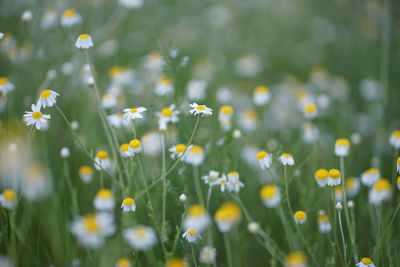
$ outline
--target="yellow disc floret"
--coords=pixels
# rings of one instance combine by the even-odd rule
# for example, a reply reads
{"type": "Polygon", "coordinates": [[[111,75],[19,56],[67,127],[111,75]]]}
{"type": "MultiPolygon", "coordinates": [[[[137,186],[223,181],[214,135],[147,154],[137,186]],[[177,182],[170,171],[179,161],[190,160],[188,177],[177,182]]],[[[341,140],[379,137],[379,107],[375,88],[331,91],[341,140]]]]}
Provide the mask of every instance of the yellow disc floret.
{"type": "Polygon", "coordinates": [[[46,98],[50,96],[51,95],[51,91],[48,89],[43,91],[42,91],[40,95],[41,98],[46,98]]]}
{"type": "Polygon", "coordinates": [[[278,190],[278,189],[275,185],[269,184],[270,185],[266,185],[261,189],[260,193],[260,197],[263,199],[269,199],[273,197],[277,194],[278,190]]]}
{"type": "Polygon", "coordinates": [[[188,216],[194,217],[198,217],[204,215],[206,211],[205,211],[204,207],[198,204],[194,204],[196,205],[192,205],[189,207],[187,212],[188,216]]]}
{"type": "Polygon", "coordinates": [[[111,190],[107,189],[101,189],[97,192],[96,196],[103,199],[107,199],[112,197],[113,195],[111,190]]]}
{"type": "Polygon", "coordinates": [[[296,211],[294,215],[296,219],[300,220],[304,220],[306,217],[306,213],[303,211],[296,211]]]}
{"type": "Polygon", "coordinates": [[[259,152],[258,152],[256,156],[258,160],[262,159],[268,155],[266,151],[261,151],[259,152]]]}
{"type": "Polygon", "coordinates": [[[133,148],[139,148],[141,146],[141,142],[137,139],[134,139],[130,141],[129,146],[133,148]]]}
{"type": "Polygon", "coordinates": [[[320,180],[324,180],[324,179],[328,178],[329,173],[328,170],[324,169],[318,169],[315,173],[315,178],[320,180]]]}
{"type": "Polygon", "coordinates": [[[341,175],[339,170],[335,169],[331,169],[330,171],[329,169],[329,177],[335,179],[336,179],[340,178],[340,174],[341,175]]]}
{"type": "Polygon", "coordinates": [[[39,112],[33,112],[32,115],[33,118],[39,120],[37,119],[41,119],[43,115],[39,112]]]}
{"type": "Polygon", "coordinates": [[[108,158],[108,152],[104,150],[101,150],[97,152],[96,157],[100,159],[104,159],[108,158]]]}
{"type": "Polygon", "coordinates": [[[241,217],[242,213],[240,208],[236,203],[232,202],[227,202],[220,206],[216,213],[214,217],[216,221],[226,221],[233,222],[239,220],[241,217]]]}
{"type": "Polygon", "coordinates": [[[123,200],[123,204],[127,206],[130,206],[134,204],[135,203],[134,199],[130,198],[126,198],[123,200]]]}
{"type": "Polygon", "coordinates": [[[169,108],[163,108],[161,112],[162,116],[167,117],[171,117],[173,113],[173,111],[169,108]]]}
{"type": "Polygon", "coordinates": [[[391,190],[391,185],[388,179],[384,178],[379,179],[376,183],[375,181],[374,187],[373,185],[374,190],[379,191],[387,191],[391,190]]]}
{"type": "Polygon", "coordinates": [[[221,112],[225,114],[228,114],[229,115],[233,113],[233,108],[231,106],[227,105],[223,105],[220,109],[220,113],[221,112]]]}
{"type": "Polygon", "coordinates": [[[10,189],[7,189],[3,191],[3,196],[6,201],[14,201],[16,198],[16,194],[14,190],[10,189]]]}

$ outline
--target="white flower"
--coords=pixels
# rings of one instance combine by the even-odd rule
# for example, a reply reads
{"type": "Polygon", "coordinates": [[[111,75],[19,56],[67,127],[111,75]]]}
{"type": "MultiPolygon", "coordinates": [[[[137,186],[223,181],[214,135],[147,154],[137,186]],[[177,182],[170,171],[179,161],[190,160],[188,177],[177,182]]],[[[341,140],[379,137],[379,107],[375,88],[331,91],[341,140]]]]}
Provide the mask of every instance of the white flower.
{"type": "Polygon", "coordinates": [[[306,118],[309,119],[314,119],[318,114],[317,106],[313,103],[309,103],[305,105],[304,106],[303,111],[306,118]]]}
{"type": "Polygon", "coordinates": [[[10,92],[14,90],[15,86],[5,77],[0,77],[0,93],[4,96],[5,96],[10,92]]]}
{"type": "Polygon", "coordinates": [[[167,125],[169,122],[173,123],[177,123],[179,120],[178,116],[180,112],[176,110],[175,109],[175,105],[173,104],[168,107],[163,108],[161,111],[162,112],[157,112],[156,115],[158,116],[159,122],[159,129],[163,131],[167,129],[167,125]]]}
{"type": "Polygon", "coordinates": [[[38,100],[37,105],[40,109],[42,107],[44,108],[53,106],[56,102],[56,97],[60,95],[59,94],[51,90],[47,89],[47,90],[42,91],[38,100]]]}
{"type": "Polygon", "coordinates": [[[369,186],[373,185],[376,181],[378,181],[380,177],[380,173],[378,169],[374,168],[371,168],[365,171],[361,174],[361,181],[363,185],[369,186]]]}
{"type": "Polygon", "coordinates": [[[186,162],[191,165],[196,166],[198,166],[202,164],[205,158],[205,154],[203,148],[197,145],[193,145],[187,151],[185,156],[186,158],[186,162]]]}
{"type": "Polygon", "coordinates": [[[130,120],[124,119],[122,114],[120,113],[115,113],[117,114],[112,114],[108,116],[107,117],[108,123],[112,126],[118,129],[122,126],[127,127],[131,127],[131,123],[130,120]]]}
{"type": "Polygon", "coordinates": [[[350,142],[348,139],[344,138],[340,139],[337,139],[335,143],[335,155],[340,157],[344,157],[348,156],[350,147],[350,142]]]}
{"type": "Polygon", "coordinates": [[[210,246],[205,246],[201,249],[200,254],[200,259],[199,259],[201,263],[209,264],[213,264],[215,262],[216,254],[216,248],[214,248],[210,246]]]}
{"type": "Polygon", "coordinates": [[[156,244],[157,240],[157,238],[154,229],[148,226],[140,225],[139,225],[132,228],[130,228],[123,230],[123,233],[124,237],[132,248],[139,251],[146,250],[150,248],[156,244]]]}
{"type": "Polygon", "coordinates": [[[134,139],[130,141],[129,146],[129,150],[132,156],[134,156],[136,154],[140,153],[142,150],[142,146],[140,140],[136,139],[134,139]]]}
{"type": "Polygon", "coordinates": [[[225,123],[230,122],[231,119],[233,115],[234,111],[232,107],[228,105],[224,105],[220,108],[219,112],[218,121],[219,119],[220,123],[225,123]]]}
{"type": "Polygon", "coordinates": [[[302,125],[302,138],[305,143],[311,143],[318,138],[319,133],[318,128],[308,121],[302,125]]]}
{"type": "Polygon", "coordinates": [[[102,98],[102,106],[105,108],[110,108],[114,107],[117,103],[117,99],[113,94],[107,93],[108,94],[104,94],[102,98]]]}
{"type": "Polygon", "coordinates": [[[202,178],[203,179],[205,184],[209,184],[211,186],[218,184],[219,176],[219,172],[211,170],[208,175],[204,175],[202,178]]]}
{"type": "Polygon", "coordinates": [[[239,192],[241,187],[244,187],[244,184],[240,181],[239,180],[239,173],[234,171],[235,172],[229,172],[227,176],[228,176],[228,190],[231,192],[239,192]]]}
{"type": "Polygon", "coordinates": [[[279,156],[279,161],[284,165],[290,165],[290,166],[294,165],[294,160],[292,155],[287,153],[282,153],[280,157],[279,156]]]}
{"type": "Polygon", "coordinates": [[[44,13],[41,21],[41,25],[42,29],[46,30],[52,27],[53,27],[57,20],[57,11],[53,8],[47,8],[44,13]]]}
{"type": "Polygon", "coordinates": [[[188,92],[188,98],[193,101],[198,101],[203,100],[206,96],[206,92],[207,82],[203,80],[190,80],[186,88],[188,92]]]}
{"type": "Polygon", "coordinates": [[[93,170],[90,166],[84,165],[80,167],[79,171],[79,175],[83,182],[88,183],[92,180],[93,174],[93,170]]]}
{"type": "Polygon", "coordinates": [[[197,103],[193,103],[189,105],[192,109],[190,110],[190,114],[194,115],[198,115],[199,114],[208,116],[211,115],[213,110],[204,105],[198,105],[197,103]]]}
{"type": "Polygon", "coordinates": [[[390,181],[385,178],[382,178],[375,182],[369,193],[369,202],[374,205],[380,205],[382,201],[386,201],[390,199],[392,191],[392,187],[390,181]]]}
{"type": "Polygon", "coordinates": [[[210,220],[209,216],[206,212],[205,208],[201,205],[195,204],[196,205],[192,205],[187,209],[187,213],[183,221],[183,228],[192,228],[197,229],[197,231],[201,232],[210,224],[210,220]]]}
{"type": "Polygon", "coordinates": [[[264,105],[268,103],[270,99],[270,94],[269,89],[265,86],[257,86],[254,91],[253,94],[253,103],[254,101],[255,105],[260,106],[264,105]]]}
{"type": "Polygon", "coordinates": [[[111,190],[107,189],[100,189],[97,193],[94,200],[94,206],[97,210],[102,211],[111,211],[114,209],[115,203],[113,194],[111,190]]]}
{"type": "Polygon", "coordinates": [[[320,187],[325,187],[328,183],[328,178],[329,174],[328,170],[324,169],[318,169],[315,173],[314,177],[316,181],[320,187]]]}
{"type": "Polygon", "coordinates": [[[129,144],[125,143],[121,145],[120,146],[120,150],[122,157],[127,158],[127,157],[131,157],[132,155],[132,151],[130,149],[129,144]]]}
{"type": "Polygon", "coordinates": [[[37,106],[33,104],[31,105],[32,111],[26,111],[23,117],[27,126],[34,125],[38,130],[43,129],[45,129],[48,123],[47,119],[48,120],[51,118],[50,115],[46,114],[42,114],[40,111],[40,106],[37,106]]]}
{"type": "Polygon", "coordinates": [[[220,185],[220,188],[221,192],[224,192],[227,187],[228,184],[227,179],[225,174],[223,174],[222,177],[217,180],[215,184],[218,185],[220,185]]]}
{"type": "Polygon", "coordinates": [[[265,151],[261,151],[257,153],[256,157],[260,167],[264,170],[267,168],[269,168],[272,163],[272,155],[269,154],[265,151]]]}
{"type": "Polygon", "coordinates": [[[260,196],[263,202],[263,203],[266,207],[273,208],[278,206],[281,200],[280,192],[279,191],[278,187],[272,184],[268,184],[263,187],[260,192],[260,196]]]}
{"type": "Polygon", "coordinates": [[[70,155],[70,151],[68,147],[63,147],[60,152],[61,157],[64,158],[68,158],[70,155]]]}
{"type": "MultiPolygon", "coordinates": [[[[186,158],[184,154],[183,156],[184,151],[185,153],[186,145],[182,143],[180,144],[178,144],[170,148],[169,150],[171,153],[171,158],[173,159],[181,157],[181,159],[179,160],[184,161],[186,158]]],[[[192,146],[189,146],[188,149],[189,150],[192,146]]]]}
{"type": "Polygon", "coordinates": [[[132,121],[136,119],[140,119],[144,117],[143,116],[141,113],[145,112],[147,109],[144,107],[139,107],[137,108],[128,108],[123,110],[124,114],[124,118],[129,121],[132,121]]]}
{"type": "Polygon", "coordinates": [[[171,78],[167,77],[161,77],[158,81],[156,85],[155,90],[156,95],[161,96],[168,96],[174,93],[174,87],[171,78]]]}
{"type": "Polygon", "coordinates": [[[201,238],[201,237],[198,231],[194,228],[188,228],[182,235],[187,241],[191,243],[195,242],[201,238]]]}
{"type": "Polygon", "coordinates": [[[301,224],[305,223],[305,222],[307,218],[306,219],[306,214],[305,212],[300,210],[300,211],[295,212],[294,217],[294,221],[295,219],[296,224],[301,224]]]}
{"type": "Polygon", "coordinates": [[[90,35],[88,34],[81,34],[77,39],[75,46],[78,48],[85,49],[87,49],[94,46],[93,41],[90,35]]]}
{"type": "Polygon", "coordinates": [[[375,266],[371,260],[370,258],[362,258],[360,262],[355,265],[358,267],[375,267],[375,266]]]}
{"type": "Polygon", "coordinates": [[[341,174],[339,170],[335,169],[330,169],[328,173],[328,180],[327,182],[328,186],[335,186],[340,185],[341,181],[341,174]]]}
{"type": "Polygon", "coordinates": [[[332,229],[331,222],[330,224],[329,217],[326,215],[319,215],[318,218],[318,226],[320,233],[326,233],[331,231],[332,229]]]}
{"type": "Polygon", "coordinates": [[[125,198],[122,203],[121,205],[121,209],[122,208],[124,212],[128,212],[133,211],[133,213],[136,209],[136,207],[135,200],[132,198],[125,198]]]}
{"type": "Polygon", "coordinates": [[[396,149],[400,149],[400,130],[396,130],[392,132],[390,136],[389,141],[390,145],[394,147],[396,149]]]}
{"type": "Polygon", "coordinates": [[[111,163],[108,157],[108,152],[104,150],[99,150],[96,154],[94,168],[95,166],[96,170],[100,170],[103,169],[101,168],[108,169],[111,167],[111,163]]]}
{"type": "Polygon", "coordinates": [[[10,210],[14,209],[14,208],[17,203],[17,195],[15,191],[11,189],[5,189],[0,196],[0,203],[3,208],[10,210]]]}
{"type": "Polygon", "coordinates": [[[119,0],[119,4],[124,7],[131,9],[136,9],[142,7],[143,3],[143,0],[119,0]]]}
{"type": "Polygon", "coordinates": [[[82,19],[80,15],[77,13],[75,9],[68,9],[64,11],[61,17],[61,25],[64,27],[68,28],[78,24],[81,23],[82,19]]]}

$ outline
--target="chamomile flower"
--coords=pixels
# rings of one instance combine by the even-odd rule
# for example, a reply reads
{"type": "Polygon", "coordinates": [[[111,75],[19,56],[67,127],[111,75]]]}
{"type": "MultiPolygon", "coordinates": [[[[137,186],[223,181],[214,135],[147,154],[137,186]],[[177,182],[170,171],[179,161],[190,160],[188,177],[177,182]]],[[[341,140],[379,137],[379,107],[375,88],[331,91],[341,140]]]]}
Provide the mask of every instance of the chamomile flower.
{"type": "Polygon", "coordinates": [[[118,3],[122,6],[131,9],[137,9],[143,6],[143,0],[119,0],[118,3]]]}
{"type": "Polygon", "coordinates": [[[163,108],[161,111],[162,112],[157,112],[156,114],[159,120],[159,128],[162,132],[163,131],[167,129],[167,125],[169,122],[173,123],[177,123],[179,120],[178,116],[180,112],[177,110],[175,110],[175,105],[173,104],[168,107],[163,108]]]}
{"type": "Polygon", "coordinates": [[[132,121],[136,119],[140,119],[144,117],[143,116],[141,113],[145,112],[147,109],[144,107],[139,107],[137,108],[128,108],[123,110],[124,114],[124,118],[129,121],[132,121]]]}
{"type": "Polygon", "coordinates": [[[231,192],[239,192],[241,187],[244,187],[244,185],[239,179],[239,173],[235,171],[231,172],[230,172],[227,174],[228,178],[228,190],[231,192]]]}
{"type": "Polygon", "coordinates": [[[115,227],[113,223],[113,217],[107,214],[102,213],[97,215],[89,214],[83,217],[79,217],[75,219],[72,223],[71,228],[71,232],[78,238],[78,242],[83,246],[93,248],[97,248],[101,247],[104,243],[104,238],[111,235],[115,232],[115,227]]]}
{"type": "Polygon", "coordinates": [[[17,195],[15,191],[11,189],[5,189],[0,196],[0,203],[2,207],[6,209],[11,210],[14,208],[17,203],[17,195]]]}
{"type": "Polygon", "coordinates": [[[210,223],[210,218],[205,209],[202,205],[196,204],[191,206],[187,209],[187,213],[183,221],[183,228],[192,228],[196,229],[200,232],[202,232],[210,223]]]}
{"type": "Polygon", "coordinates": [[[88,34],[81,34],[77,39],[76,43],[75,44],[76,47],[82,49],[87,49],[93,47],[93,41],[90,35],[88,34]]]}
{"type": "Polygon", "coordinates": [[[245,110],[239,114],[238,123],[242,129],[246,132],[250,132],[254,131],[257,126],[258,116],[255,110],[251,109],[246,109],[248,110],[245,110]]]}
{"type": "Polygon", "coordinates": [[[49,29],[49,28],[53,27],[57,20],[57,11],[53,8],[47,8],[44,13],[41,22],[41,28],[45,30],[49,29]]]}
{"type": "Polygon", "coordinates": [[[327,181],[328,186],[336,186],[340,184],[341,182],[341,175],[339,170],[335,169],[330,169],[328,173],[328,183],[327,181]]]}
{"type": "Polygon", "coordinates": [[[292,155],[287,153],[282,153],[280,157],[279,156],[279,161],[284,165],[290,165],[290,166],[294,165],[294,160],[292,155]]]}
{"type": "MultiPolygon", "coordinates": [[[[179,160],[183,161],[185,160],[185,156],[182,154],[184,153],[186,149],[186,145],[182,143],[180,143],[170,148],[169,150],[171,153],[171,158],[173,159],[178,158],[182,158],[179,160]]],[[[188,149],[192,148],[191,147],[190,145],[188,149]]]]}
{"type": "Polygon", "coordinates": [[[136,209],[136,207],[135,200],[133,198],[129,198],[129,197],[124,199],[121,205],[121,207],[123,210],[123,212],[128,212],[133,211],[133,213],[136,209]]]}
{"type": "Polygon", "coordinates": [[[113,94],[107,93],[102,96],[102,106],[105,108],[110,108],[114,107],[117,103],[117,99],[116,98],[113,94]]]}
{"type": "Polygon", "coordinates": [[[38,100],[37,105],[39,108],[42,107],[44,108],[53,106],[56,102],[56,97],[60,95],[59,94],[51,90],[47,89],[40,93],[40,96],[38,100]]]}
{"type": "Polygon", "coordinates": [[[221,177],[217,180],[216,185],[219,185],[220,187],[221,192],[225,192],[226,189],[228,185],[228,182],[225,174],[223,174],[222,177],[221,177]]]}
{"type": "Polygon", "coordinates": [[[350,177],[346,179],[345,184],[346,189],[346,193],[348,197],[354,197],[358,192],[360,188],[360,183],[359,179],[358,179],[354,177],[350,177]]]}
{"type": "Polygon", "coordinates": [[[278,206],[281,200],[280,192],[279,191],[278,187],[272,184],[267,184],[269,185],[265,185],[260,191],[260,198],[262,199],[263,203],[266,207],[273,208],[278,206]]]}
{"type": "Polygon", "coordinates": [[[256,157],[260,167],[261,167],[261,169],[265,170],[265,169],[270,167],[272,163],[272,155],[269,154],[265,151],[261,151],[257,153],[256,157]]]}
{"type": "Polygon", "coordinates": [[[27,165],[23,172],[22,186],[22,192],[25,198],[29,200],[35,200],[46,197],[51,193],[52,189],[52,185],[50,175],[48,169],[42,164],[38,162],[34,162],[27,165]]]}
{"type": "Polygon", "coordinates": [[[331,222],[330,224],[329,218],[328,216],[324,214],[320,214],[318,217],[318,226],[320,233],[326,233],[331,231],[332,229],[331,222]]]}
{"type": "Polygon", "coordinates": [[[375,267],[375,266],[370,258],[363,257],[365,258],[362,258],[360,262],[355,265],[358,267],[375,267]]]}
{"type": "Polygon", "coordinates": [[[205,246],[201,249],[200,253],[200,257],[199,259],[201,263],[208,264],[212,264],[215,262],[216,256],[216,248],[214,248],[210,246],[205,246]]]}
{"type": "Polygon", "coordinates": [[[120,113],[117,113],[109,115],[108,114],[107,119],[108,123],[113,127],[118,129],[122,127],[120,126],[129,127],[131,126],[131,122],[128,120],[124,119],[122,114],[120,113]]]}
{"type": "Polygon", "coordinates": [[[219,111],[219,115],[218,119],[221,123],[225,123],[231,120],[232,117],[234,112],[233,108],[229,105],[222,105],[219,111]]]}
{"type": "Polygon", "coordinates": [[[313,119],[318,115],[317,106],[313,103],[309,103],[305,105],[303,109],[304,114],[307,119],[313,119]]]}
{"type": "Polygon", "coordinates": [[[270,100],[270,92],[267,86],[258,86],[254,89],[253,94],[253,102],[254,102],[256,106],[261,106],[267,104],[270,100]]]}
{"type": "Polygon", "coordinates": [[[131,153],[131,155],[134,155],[140,153],[142,150],[142,146],[140,140],[136,139],[134,139],[130,141],[129,145],[129,149],[131,153]]]}
{"type": "Polygon", "coordinates": [[[236,203],[232,202],[226,202],[219,207],[214,216],[214,220],[216,221],[219,231],[223,232],[227,232],[231,230],[233,226],[237,224],[241,220],[242,214],[242,212],[240,208],[236,203]]]}
{"type": "Polygon", "coordinates": [[[209,184],[207,185],[212,186],[218,184],[219,174],[219,172],[211,170],[208,175],[201,176],[205,184],[209,184]]]}
{"type": "Polygon", "coordinates": [[[172,79],[168,77],[162,76],[164,77],[160,77],[155,87],[155,94],[159,96],[168,96],[172,94],[173,94],[174,90],[174,85],[173,87],[172,79]]]}
{"type": "Polygon", "coordinates": [[[391,134],[389,140],[390,145],[394,147],[396,149],[400,149],[400,130],[393,130],[391,134]]]}
{"type": "Polygon", "coordinates": [[[340,186],[336,186],[334,189],[335,194],[335,198],[336,202],[342,202],[343,200],[343,194],[342,187],[340,186]]]}
{"type": "Polygon", "coordinates": [[[191,105],[190,103],[191,111],[190,109],[190,114],[195,115],[201,115],[208,116],[212,115],[212,112],[213,110],[204,105],[199,105],[196,103],[192,103],[191,105]]]}
{"type": "Polygon", "coordinates": [[[294,251],[296,252],[292,252],[286,256],[285,261],[285,267],[306,267],[308,266],[308,262],[306,254],[303,254],[305,253],[298,251],[294,251]]]}
{"type": "Polygon", "coordinates": [[[119,258],[116,263],[115,266],[116,267],[132,267],[132,265],[130,261],[128,260],[130,259],[124,258],[119,258]]]}
{"type": "Polygon", "coordinates": [[[79,171],[79,175],[83,182],[88,183],[92,180],[93,174],[93,170],[90,166],[86,165],[84,165],[80,167],[79,171]]]}
{"type": "Polygon", "coordinates": [[[61,25],[64,27],[68,28],[78,24],[81,23],[82,19],[75,9],[67,9],[62,13],[61,20],[61,25]]]}
{"type": "Polygon", "coordinates": [[[27,126],[33,125],[35,126],[37,130],[43,129],[47,129],[46,128],[48,124],[48,120],[52,117],[50,115],[46,114],[42,114],[40,110],[40,106],[39,106],[32,104],[31,107],[32,111],[26,111],[23,117],[25,122],[27,126]]]}
{"type": "Polygon", "coordinates": [[[125,158],[130,157],[132,156],[132,152],[131,152],[129,144],[125,143],[120,145],[120,152],[122,156],[123,157],[125,158]]]}
{"type": "Polygon", "coordinates": [[[189,100],[195,101],[199,101],[203,100],[206,96],[206,92],[207,82],[203,80],[192,80],[190,81],[189,81],[186,88],[189,100]]]}
{"type": "Polygon", "coordinates": [[[397,172],[400,173],[400,157],[398,157],[397,160],[397,172]]]}
{"type": "Polygon", "coordinates": [[[8,79],[9,78],[4,77],[0,77],[0,93],[4,96],[6,96],[9,92],[13,91],[15,87],[8,79]]]}
{"type": "Polygon", "coordinates": [[[186,158],[186,162],[191,165],[196,166],[198,166],[202,164],[205,158],[205,154],[204,149],[200,146],[196,145],[192,145],[187,151],[185,156],[186,158]]]}
{"type": "Polygon", "coordinates": [[[337,139],[335,143],[335,155],[340,157],[344,157],[348,156],[350,147],[350,142],[349,140],[345,138],[340,138],[342,139],[337,139]]]}
{"type": "Polygon", "coordinates": [[[143,145],[143,150],[144,154],[150,157],[154,157],[160,154],[161,152],[161,135],[159,132],[153,131],[143,135],[142,139],[143,145]]]}
{"type": "Polygon", "coordinates": [[[102,211],[112,211],[115,205],[114,195],[113,194],[111,190],[107,189],[100,189],[97,193],[94,200],[94,206],[97,210],[102,211]]]}
{"type": "Polygon", "coordinates": [[[297,224],[301,224],[305,223],[307,218],[305,217],[307,217],[305,212],[300,210],[301,211],[296,211],[294,215],[294,219],[296,223],[297,224]]]}
{"type": "Polygon", "coordinates": [[[157,238],[154,229],[148,226],[140,225],[139,225],[132,228],[125,229],[123,232],[124,237],[129,244],[133,249],[141,251],[150,249],[153,246],[157,243],[157,238]]]}
{"type": "Polygon", "coordinates": [[[188,228],[182,235],[182,237],[186,239],[187,241],[191,243],[195,242],[201,238],[201,237],[197,229],[193,228],[188,228]]]}
{"type": "Polygon", "coordinates": [[[165,267],[190,267],[189,263],[185,260],[181,258],[173,258],[169,260],[168,260],[164,266],[165,267]]]}
{"type": "Polygon", "coordinates": [[[365,171],[361,174],[361,181],[363,185],[370,186],[374,184],[380,177],[380,173],[378,169],[376,168],[371,168],[365,171]]]}
{"type": "Polygon", "coordinates": [[[378,205],[383,201],[387,201],[391,197],[392,189],[392,185],[391,185],[389,180],[385,178],[380,178],[379,180],[375,182],[369,193],[369,202],[374,205],[378,205]]]}
{"type": "Polygon", "coordinates": [[[318,137],[319,132],[317,127],[313,125],[310,121],[308,121],[302,125],[302,138],[305,143],[311,143],[315,141],[318,137]]]}
{"type": "Polygon", "coordinates": [[[104,150],[99,150],[96,154],[95,161],[96,165],[95,163],[94,166],[96,170],[101,170],[102,168],[107,169],[108,169],[111,167],[111,163],[109,158],[108,156],[108,152],[104,150]]]}

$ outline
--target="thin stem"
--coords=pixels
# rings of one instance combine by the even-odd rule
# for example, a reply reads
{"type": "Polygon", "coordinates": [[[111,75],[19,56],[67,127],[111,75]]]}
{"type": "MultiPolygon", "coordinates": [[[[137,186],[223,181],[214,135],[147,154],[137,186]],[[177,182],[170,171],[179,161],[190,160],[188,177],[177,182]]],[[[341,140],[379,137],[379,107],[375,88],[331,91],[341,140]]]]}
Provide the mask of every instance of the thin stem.
{"type": "Polygon", "coordinates": [[[210,184],[208,191],[207,197],[207,201],[206,206],[208,212],[209,210],[209,206],[212,193],[212,187],[210,184]]]}
{"type": "Polygon", "coordinates": [[[192,254],[194,265],[196,267],[197,267],[197,262],[195,253],[193,243],[191,243],[191,248],[192,254]]]}
{"type": "Polygon", "coordinates": [[[224,233],[223,236],[225,248],[228,265],[228,267],[233,267],[233,265],[232,252],[229,238],[228,233],[224,233]]]}
{"type": "Polygon", "coordinates": [[[343,247],[344,258],[345,266],[347,266],[346,251],[346,247],[344,235],[342,224],[341,217],[341,212],[339,208],[338,212],[339,228],[340,226],[341,235],[342,239],[343,247]]]}
{"type": "Polygon", "coordinates": [[[293,214],[293,213],[290,202],[289,194],[288,183],[287,175],[287,171],[286,167],[287,167],[285,164],[284,169],[284,175],[285,185],[285,189],[286,199],[289,211],[292,216],[293,214]]]}
{"type": "Polygon", "coordinates": [[[201,188],[199,173],[199,171],[198,166],[193,166],[193,176],[196,192],[198,199],[199,203],[204,206],[204,200],[201,188]]]}
{"type": "Polygon", "coordinates": [[[161,176],[163,179],[163,183],[162,204],[162,216],[161,235],[161,239],[162,237],[161,243],[164,254],[165,255],[166,254],[166,250],[164,244],[164,243],[166,239],[165,229],[166,213],[167,190],[166,171],[165,173],[166,168],[165,147],[165,140],[164,133],[162,133],[161,136],[162,156],[162,171],[161,176]]]}

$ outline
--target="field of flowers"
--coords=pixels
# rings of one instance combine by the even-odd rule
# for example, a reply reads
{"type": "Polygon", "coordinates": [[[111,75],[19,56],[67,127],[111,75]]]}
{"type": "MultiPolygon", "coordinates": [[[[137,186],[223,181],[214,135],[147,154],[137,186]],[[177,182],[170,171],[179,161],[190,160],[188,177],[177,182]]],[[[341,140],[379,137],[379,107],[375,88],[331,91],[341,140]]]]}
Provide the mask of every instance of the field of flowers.
{"type": "Polygon", "coordinates": [[[379,267],[400,265],[400,95],[399,2],[390,0],[323,0],[247,0],[198,1],[192,0],[119,0],[57,1],[6,0],[0,2],[0,266],[163,266],[168,267],[193,266],[284,266],[288,267],[339,266],[379,267]]]}

